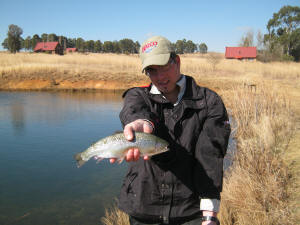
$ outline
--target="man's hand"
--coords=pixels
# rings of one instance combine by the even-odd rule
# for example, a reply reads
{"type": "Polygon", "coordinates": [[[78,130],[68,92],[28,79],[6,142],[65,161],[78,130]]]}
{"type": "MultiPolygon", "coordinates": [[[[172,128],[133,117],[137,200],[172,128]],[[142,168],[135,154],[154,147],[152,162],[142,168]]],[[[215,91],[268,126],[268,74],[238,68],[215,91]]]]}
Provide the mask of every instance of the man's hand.
{"type": "MultiPolygon", "coordinates": [[[[151,133],[153,132],[153,127],[151,123],[146,120],[139,119],[127,124],[124,128],[124,134],[125,138],[129,141],[132,141],[134,138],[134,132],[138,132],[151,133]]],[[[136,148],[131,148],[133,149],[129,149],[127,153],[125,158],[127,162],[133,161],[137,161],[139,159],[140,155],[140,153],[138,149],[136,148]]],[[[113,163],[117,160],[115,158],[111,158],[109,162],[113,163]]],[[[149,158],[148,156],[144,156],[144,160],[148,160],[149,158]]]]}

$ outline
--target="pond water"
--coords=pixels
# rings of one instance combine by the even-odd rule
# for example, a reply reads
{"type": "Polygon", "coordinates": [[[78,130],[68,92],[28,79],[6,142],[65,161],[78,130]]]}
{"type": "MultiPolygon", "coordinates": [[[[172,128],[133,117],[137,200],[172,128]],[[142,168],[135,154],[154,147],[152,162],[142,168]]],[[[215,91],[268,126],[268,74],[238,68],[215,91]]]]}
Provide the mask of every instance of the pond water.
{"type": "MultiPolygon", "coordinates": [[[[0,225],[33,225],[37,224],[50,225],[58,224],[63,225],[90,225],[101,224],[100,220],[104,213],[104,209],[115,204],[115,199],[119,193],[121,183],[127,168],[126,163],[118,164],[110,164],[106,159],[97,164],[92,159],[78,170],[73,155],[85,149],[100,138],[112,134],[117,130],[121,130],[121,125],[118,116],[122,106],[121,94],[107,93],[73,93],[59,92],[55,93],[41,92],[0,92],[0,225]]],[[[228,159],[225,167],[229,166],[228,159]]]]}
{"type": "Polygon", "coordinates": [[[82,151],[100,138],[111,134],[122,128],[118,116],[123,102],[119,94],[97,93],[55,93],[33,92],[0,92],[0,221],[0,225],[55,224],[100,224],[100,219],[104,212],[104,208],[114,203],[114,199],[118,195],[122,179],[126,171],[126,163],[112,165],[106,159],[97,165],[93,159],[78,169],[73,158],[74,154],[82,151]]]}

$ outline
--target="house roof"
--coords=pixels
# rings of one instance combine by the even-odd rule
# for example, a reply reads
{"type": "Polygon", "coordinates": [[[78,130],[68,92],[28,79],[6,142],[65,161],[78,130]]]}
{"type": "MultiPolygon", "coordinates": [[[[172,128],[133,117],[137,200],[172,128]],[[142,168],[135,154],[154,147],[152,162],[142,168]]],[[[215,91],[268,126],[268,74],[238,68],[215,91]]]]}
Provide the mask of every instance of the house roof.
{"type": "Polygon", "coordinates": [[[58,42],[38,42],[35,47],[34,50],[35,51],[54,51],[56,48],[58,44],[58,42]]]}
{"type": "Polygon", "coordinates": [[[257,54],[256,53],[256,47],[226,47],[225,57],[228,58],[234,58],[238,59],[247,58],[256,58],[257,54]]]}
{"type": "Polygon", "coordinates": [[[67,53],[69,51],[77,51],[77,48],[66,48],[67,53]]]}

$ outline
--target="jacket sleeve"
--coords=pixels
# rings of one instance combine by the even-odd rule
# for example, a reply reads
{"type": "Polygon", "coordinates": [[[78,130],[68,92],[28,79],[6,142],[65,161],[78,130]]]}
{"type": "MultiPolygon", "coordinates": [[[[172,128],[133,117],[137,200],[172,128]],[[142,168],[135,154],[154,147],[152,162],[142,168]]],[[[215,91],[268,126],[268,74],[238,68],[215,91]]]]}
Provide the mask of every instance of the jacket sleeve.
{"type": "Polygon", "coordinates": [[[119,116],[122,124],[123,126],[138,119],[143,119],[148,120],[154,123],[155,119],[155,117],[153,113],[151,113],[150,104],[150,100],[144,96],[142,88],[132,88],[125,92],[123,107],[121,111],[119,116]]]}
{"type": "Polygon", "coordinates": [[[226,153],[230,132],[230,126],[226,110],[221,98],[215,93],[211,91],[208,91],[206,96],[207,108],[207,116],[205,120],[196,145],[195,153],[196,163],[194,175],[194,180],[196,188],[199,193],[200,198],[216,199],[220,199],[220,193],[222,190],[223,168],[223,159],[226,153]]]}

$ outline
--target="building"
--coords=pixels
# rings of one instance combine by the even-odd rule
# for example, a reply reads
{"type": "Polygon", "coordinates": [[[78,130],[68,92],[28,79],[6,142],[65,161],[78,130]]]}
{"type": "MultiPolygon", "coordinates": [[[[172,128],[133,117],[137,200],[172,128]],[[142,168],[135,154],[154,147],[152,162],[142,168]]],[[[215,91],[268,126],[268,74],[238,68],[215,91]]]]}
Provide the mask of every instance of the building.
{"type": "Polygon", "coordinates": [[[48,53],[57,54],[63,55],[63,47],[58,43],[60,42],[38,42],[35,47],[34,50],[34,52],[44,52],[48,53]]]}
{"type": "Polygon", "coordinates": [[[70,53],[77,52],[77,48],[66,48],[66,53],[70,53]]]}
{"type": "Polygon", "coordinates": [[[228,59],[229,59],[252,60],[256,59],[257,54],[256,49],[256,47],[226,47],[225,58],[228,59]]]}

